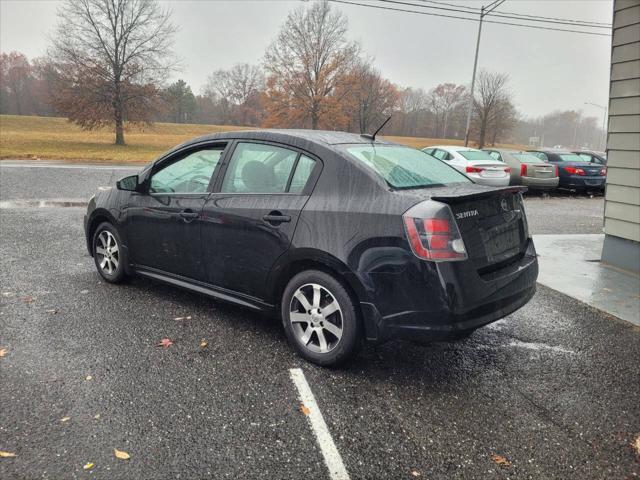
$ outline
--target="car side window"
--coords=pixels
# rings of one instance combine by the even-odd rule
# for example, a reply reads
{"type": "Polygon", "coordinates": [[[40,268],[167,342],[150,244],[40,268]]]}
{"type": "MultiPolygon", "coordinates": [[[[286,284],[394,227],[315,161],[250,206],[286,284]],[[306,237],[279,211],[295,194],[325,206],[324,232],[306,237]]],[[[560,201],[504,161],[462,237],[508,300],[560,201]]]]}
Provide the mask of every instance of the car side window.
{"type": "Polygon", "coordinates": [[[299,159],[288,190],[291,193],[301,193],[304,189],[315,167],[316,161],[304,155],[301,155],[299,159]]]}
{"type": "Polygon", "coordinates": [[[288,149],[266,144],[240,142],[236,147],[228,166],[222,185],[221,192],[228,193],[285,193],[298,153],[288,149]]]}
{"type": "Polygon", "coordinates": [[[448,156],[447,152],[444,151],[439,149],[434,149],[432,155],[437,158],[441,160],[445,160],[449,159],[446,157],[448,156]]]}
{"type": "Polygon", "coordinates": [[[192,152],[180,159],[162,168],[151,176],[149,189],[150,193],[202,193],[206,192],[212,176],[223,152],[224,148],[204,149],[192,152]]]}

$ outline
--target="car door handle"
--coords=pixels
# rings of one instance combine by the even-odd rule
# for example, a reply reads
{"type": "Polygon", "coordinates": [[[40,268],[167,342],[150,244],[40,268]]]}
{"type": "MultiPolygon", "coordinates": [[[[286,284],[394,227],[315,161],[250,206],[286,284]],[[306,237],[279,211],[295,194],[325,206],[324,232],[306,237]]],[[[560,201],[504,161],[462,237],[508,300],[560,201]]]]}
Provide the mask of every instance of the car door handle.
{"type": "Polygon", "coordinates": [[[192,210],[184,210],[180,212],[179,211],[179,215],[184,221],[188,222],[199,217],[199,213],[191,211],[192,210]]]}
{"type": "Polygon", "coordinates": [[[279,212],[270,212],[269,214],[262,217],[264,221],[269,223],[273,225],[278,225],[281,223],[291,222],[291,215],[284,215],[279,212]]]}

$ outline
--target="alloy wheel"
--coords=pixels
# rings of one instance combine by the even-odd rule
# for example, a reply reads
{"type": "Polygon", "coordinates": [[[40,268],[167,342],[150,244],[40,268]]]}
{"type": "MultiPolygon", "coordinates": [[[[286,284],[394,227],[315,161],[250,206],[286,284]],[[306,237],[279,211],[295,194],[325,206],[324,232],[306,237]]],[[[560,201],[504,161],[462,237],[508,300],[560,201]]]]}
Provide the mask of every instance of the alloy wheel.
{"type": "Polygon", "coordinates": [[[116,240],[112,233],[107,230],[104,230],[98,235],[95,250],[96,255],[98,255],[98,263],[103,272],[109,275],[113,275],[117,271],[119,263],[119,248],[116,240]]]}
{"type": "Polygon", "coordinates": [[[334,349],[341,340],[343,332],[343,315],[337,300],[329,290],[319,284],[311,283],[299,287],[294,293],[291,300],[289,316],[296,339],[306,348],[316,353],[327,353],[334,349]]]}

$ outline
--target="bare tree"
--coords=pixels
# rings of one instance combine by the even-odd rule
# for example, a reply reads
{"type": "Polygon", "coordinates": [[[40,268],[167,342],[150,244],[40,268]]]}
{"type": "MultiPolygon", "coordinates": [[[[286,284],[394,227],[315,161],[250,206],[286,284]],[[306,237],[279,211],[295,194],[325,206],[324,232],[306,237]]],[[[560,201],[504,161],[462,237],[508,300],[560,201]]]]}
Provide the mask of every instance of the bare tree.
{"type": "Polygon", "coordinates": [[[464,86],[451,83],[440,84],[429,92],[429,106],[435,118],[435,126],[434,137],[447,138],[447,132],[451,115],[465,100],[465,95],[468,100],[467,90],[464,86]]]}
{"type": "Polygon", "coordinates": [[[205,95],[217,99],[226,118],[223,123],[238,123],[242,125],[255,124],[261,119],[260,96],[265,87],[265,79],[262,70],[257,66],[246,64],[237,64],[228,70],[218,70],[209,76],[205,89],[205,95]]]}
{"type": "Polygon", "coordinates": [[[61,88],[56,106],[72,120],[84,128],[89,129],[112,124],[115,128],[115,144],[124,145],[124,121],[149,121],[153,99],[157,92],[157,87],[167,75],[169,69],[175,66],[171,52],[173,37],[176,30],[170,21],[170,12],[163,10],[155,0],[66,0],[57,13],[60,21],[53,41],[52,56],[58,66],[61,88]]]}
{"type": "Polygon", "coordinates": [[[340,11],[333,11],[327,0],[311,4],[310,8],[299,7],[289,14],[276,40],[269,46],[265,55],[265,68],[269,76],[266,95],[266,106],[269,117],[267,123],[276,124],[306,124],[315,129],[322,125],[326,127],[332,126],[335,116],[340,110],[339,100],[332,94],[359,55],[359,46],[347,40],[347,19],[340,11]]]}
{"type": "Polygon", "coordinates": [[[487,131],[488,135],[491,139],[491,145],[495,145],[500,140],[504,141],[511,132],[517,123],[518,115],[515,107],[508,98],[504,98],[497,103],[491,123],[488,126],[487,131]]]}
{"type": "Polygon", "coordinates": [[[510,99],[510,94],[507,88],[509,77],[505,74],[487,72],[483,70],[479,73],[477,83],[477,94],[474,101],[475,118],[477,122],[478,142],[478,148],[483,148],[485,144],[487,131],[488,126],[494,121],[495,117],[499,112],[499,108],[500,103],[510,99]]]}

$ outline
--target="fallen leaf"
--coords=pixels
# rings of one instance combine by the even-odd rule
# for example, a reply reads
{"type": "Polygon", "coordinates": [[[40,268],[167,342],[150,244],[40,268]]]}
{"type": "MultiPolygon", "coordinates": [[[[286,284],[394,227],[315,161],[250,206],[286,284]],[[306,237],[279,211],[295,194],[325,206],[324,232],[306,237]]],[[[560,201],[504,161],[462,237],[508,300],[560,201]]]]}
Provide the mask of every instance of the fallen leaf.
{"type": "Polygon", "coordinates": [[[202,339],[199,344],[200,348],[206,348],[208,346],[208,342],[204,339],[202,339]]]}
{"type": "Polygon", "coordinates": [[[511,466],[511,462],[501,455],[500,455],[495,454],[491,455],[491,460],[495,463],[501,466],[511,466]]]}
{"type": "Polygon", "coordinates": [[[412,476],[415,477],[420,477],[421,475],[421,473],[416,470],[412,470],[411,473],[412,476]]]}
{"type": "Polygon", "coordinates": [[[126,460],[130,459],[130,455],[127,452],[118,450],[114,448],[114,453],[115,457],[122,460],[126,460]]]}
{"type": "Polygon", "coordinates": [[[635,451],[636,449],[636,453],[640,458],[640,435],[638,435],[635,440],[634,445],[635,451]]]}
{"type": "Polygon", "coordinates": [[[93,379],[93,377],[91,375],[87,375],[85,378],[85,380],[89,381],[93,379]]]}
{"type": "Polygon", "coordinates": [[[84,470],[89,470],[93,468],[94,467],[94,463],[90,462],[87,462],[83,467],[84,470]]]}
{"type": "Polygon", "coordinates": [[[94,417],[94,419],[99,419],[100,418],[100,414],[96,414],[94,417]]]}
{"type": "Polygon", "coordinates": [[[22,297],[21,300],[24,303],[31,303],[35,301],[33,297],[29,296],[24,296],[26,297],[22,297]]]}
{"type": "Polygon", "coordinates": [[[80,294],[85,294],[89,293],[89,290],[82,290],[81,289],[80,294]]]}
{"type": "Polygon", "coordinates": [[[184,320],[184,317],[175,317],[174,320],[176,321],[180,321],[184,320]]]}
{"type": "Polygon", "coordinates": [[[48,309],[44,311],[47,313],[55,314],[57,313],[57,309],[48,309]]]}
{"type": "Polygon", "coordinates": [[[6,356],[6,355],[8,351],[6,348],[0,348],[0,357],[2,357],[6,356]]]}
{"type": "Polygon", "coordinates": [[[70,420],[70,417],[64,417],[60,419],[60,422],[66,422],[70,420]]]}
{"type": "Polygon", "coordinates": [[[311,412],[310,409],[303,404],[301,402],[300,406],[300,410],[303,414],[308,416],[310,413],[311,412]]]}
{"type": "Polygon", "coordinates": [[[2,295],[5,297],[11,297],[15,295],[14,292],[13,292],[5,291],[7,292],[2,292],[2,295]]]}
{"type": "Polygon", "coordinates": [[[11,458],[16,457],[16,454],[12,452],[0,451],[0,458],[11,458]]]}
{"type": "Polygon", "coordinates": [[[156,346],[158,347],[162,347],[167,348],[173,344],[172,340],[171,340],[167,338],[163,338],[156,346]]]}
{"type": "Polygon", "coordinates": [[[185,317],[186,320],[190,320],[193,318],[190,316],[185,317]]]}

